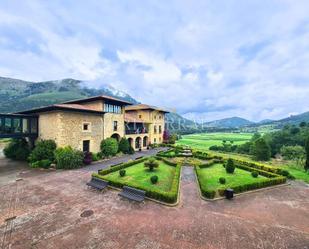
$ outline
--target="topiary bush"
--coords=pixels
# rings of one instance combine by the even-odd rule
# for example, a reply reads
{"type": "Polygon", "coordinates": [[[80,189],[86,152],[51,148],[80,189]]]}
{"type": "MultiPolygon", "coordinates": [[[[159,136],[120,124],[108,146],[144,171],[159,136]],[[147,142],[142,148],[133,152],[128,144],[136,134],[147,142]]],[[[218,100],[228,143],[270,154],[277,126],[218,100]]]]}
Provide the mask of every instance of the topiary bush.
{"type": "Polygon", "coordinates": [[[123,169],[122,168],[119,172],[120,177],[124,177],[126,174],[126,170],[123,169]]]}
{"type": "Polygon", "coordinates": [[[234,173],[235,169],[234,161],[233,161],[230,157],[227,161],[225,168],[227,173],[231,174],[234,173]]]}
{"type": "Polygon", "coordinates": [[[30,163],[31,163],[43,160],[48,160],[52,162],[54,161],[54,153],[57,147],[55,141],[51,140],[41,140],[36,143],[35,147],[31,153],[28,159],[30,163]]]}
{"type": "Polygon", "coordinates": [[[225,184],[226,183],[226,179],[224,177],[220,177],[219,180],[220,185],[221,184],[225,184]]]}
{"type": "Polygon", "coordinates": [[[251,172],[252,177],[257,178],[259,174],[258,173],[257,171],[252,171],[254,172],[251,172]]]}
{"type": "Polygon", "coordinates": [[[58,170],[59,169],[72,169],[81,167],[83,164],[83,153],[80,151],[72,149],[70,146],[66,146],[68,147],[60,148],[56,149],[55,154],[55,158],[58,170]]]}
{"type": "Polygon", "coordinates": [[[100,146],[103,157],[107,157],[114,156],[117,154],[118,150],[118,143],[116,139],[114,138],[108,138],[104,140],[103,139],[100,146]]]}
{"type": "Polygon", "coordinates": [[[124,138],[121,138],[120,143],[119,141],[118,151],[123,153],[128,154],[130,150],[130,146],[131,147],[129,142],[126,138],[122,137],[124,138]]]}
{"type": "Polygon", "coordinates": [[[153,158],[151,158],[145,162],[144,165],[145,167],[149,168],[149,171],[153,171],[155,167],[156,168],[159,167],[159,163],[153,158]]]}
{"type": "Polygon", "coordinates": [[[156,175],[153,176],[152,175],[150,179],[152,183],[152,184],[156,184],[158,181],[158,176],[156,175]]]}
{"type": "Polygon", "coordinates": [[[29,146],[26,140],[24,139],[13,139],[4,149],[4,155],[8,158],[15,160],[26,161],[31,151],[29,146]]]}

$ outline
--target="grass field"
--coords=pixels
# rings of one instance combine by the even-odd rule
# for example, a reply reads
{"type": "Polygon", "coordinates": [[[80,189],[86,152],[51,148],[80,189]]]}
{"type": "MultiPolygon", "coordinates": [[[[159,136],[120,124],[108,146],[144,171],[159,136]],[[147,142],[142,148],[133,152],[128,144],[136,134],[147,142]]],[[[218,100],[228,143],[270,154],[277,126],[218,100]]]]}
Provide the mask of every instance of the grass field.
{"type": "Polygon", "coordinates": [[[208,150],[209,147],[213,145],[222,145],[222,140],[229,141],[233,141],[234,144],[241,144],[246,142],[250,140],[253,134],[251,133],[199,133],[201,134],[196,134],[184,135],[181,137],[183,138],[176,142],[179,145],[187,145],[195,149],[202,150],[208,150]]]}
{"type": "Polygon", "coordinates": [[[168,165],[161,161],[159,161],[159,167],[155,169],[151,172],[149,169],[144,167],[144,162],[131,166],[125,169],[127,174],[123,177],[119,177],[119,170],[100,177],[106,180],[111,180],[116,181],[125,185],[130,185],[130,182],[133,182],[141,187],[150,187],[154,190],[168,191],[171,189],[172,183],[176,168],[168,165]],[[157,174],[158,178],[158,182],[155,184],[151,184],[150,177],[157,174]]]}
{"type": "MultiPolygon", "coordinates": [[[[209,151],[209,147],[213,145],[221,145],[223,140],[230,141],[234,141],[234,144],[240,144],[250,140],[253,134],[247,133],[201,133],[203,134],[198,134],[184,135],[176,144],[183,145],[187,145],[194,149],[202,151],[207,151],[214,155],[224,156],[224,157],[256,162],[248,155],[232,153],[226,153],[211,151],[209,151]]],[[[273,159],[268,162],[262,162],[264,163],[273,166],[282,168],[288,170],[297,180],[301,180],[309,184],[309,173],[305,172],[303,168],[295,165],[296,163],[289,161],[280,161],[273,159]]]]}
{"type": "Polygon", "coordinates": [[[252,177],[251,173],[247,171],[237,168],[235,170],[233,174],[226,173],[226,171],[222,164],[215,164],[212,166],[207,168],[199,169],[198,168],[198,173],[199,181],[201,185],[201,188],[205,188],[204,189],[217,191],[218,188],[228,188],[236,185],[240,185],[249,184],[255,182],[260,182],[268,178],[259,175],[257,178],[252,177]],[[223,176],[226,180],[226,184],[220,184],[219,182],[219,178],[223,176]]]}

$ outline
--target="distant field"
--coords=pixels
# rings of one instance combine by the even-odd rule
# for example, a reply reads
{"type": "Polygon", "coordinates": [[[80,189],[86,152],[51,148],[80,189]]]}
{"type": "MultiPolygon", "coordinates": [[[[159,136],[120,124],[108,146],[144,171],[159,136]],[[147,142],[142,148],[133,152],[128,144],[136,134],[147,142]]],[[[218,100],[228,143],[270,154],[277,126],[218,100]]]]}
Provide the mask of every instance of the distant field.
{"type": "Polygon", "coordinates": [[[209,147],[213,145],[222,145],[222,141],[224,140],[228,142],[233,140],[234,144],[241,144],[246,142],[250,140],[253,134],[251,133],[199,133],[201,134],[196,134],[184,135],[181,137],[183,138],[178,141],[177,140],[177,144],[182,145],[187,145],[192,147],[193,148],[201,150],[208,150],[209,147]]]}

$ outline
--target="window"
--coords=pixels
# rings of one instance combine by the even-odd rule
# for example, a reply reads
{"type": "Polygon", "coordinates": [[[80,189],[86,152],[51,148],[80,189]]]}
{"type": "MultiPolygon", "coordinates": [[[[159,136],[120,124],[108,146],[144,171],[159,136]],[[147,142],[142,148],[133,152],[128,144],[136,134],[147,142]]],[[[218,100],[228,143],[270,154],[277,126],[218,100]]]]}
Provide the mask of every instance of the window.
{"type": "Polygon", "coordinates": [[[159,139],[159,142],[161,142],[161,136],[159,139]]]}
{"type": "Polygon", "coordinates": [[[161,124],[159,127],[159,133],[161,134],[162,133],[161,124]]]}
{"type": "Polygon", "coordinates": [[[118,121],[114,121],[113,124],[113,130],[116,131],[117,131],[118,125],[118,121]]]}
{"type": "Polygon", "coordinates": [[[156,138],[154,138],[154,143],[156,143],[156,138]]]}
{"type": "Polygon", "coordinates": [[[90,150],[90,140],[84,140],[83,143],[83,152],[89,152],[90,150]]]}
{"type": "Polygon", "coordinates": [[[83,123],[83,131],[90,131],[90,123],[83,123]]]}
{"type": "Polygon", "coordinates": [[[142,115],[139,115],[140,120],[142,117],[142,115]]]}
{"type": "Polygon", "coordinates": [[[159,115],[159,119],[163,118],[161,117],[163,116],[159,115]]]}
{"type": "Polygon", "coordinates": [[[154,126],[154,133],[157,133],[157,128],[158,127],[154,126]]]}
{"type": "Polygon", "coordinates": [[[155,115],[154,118],[155,119],[158,117],[155,115]]]}
{"type": "Polygon", "coordinates": [[[115,105],[104,103],[104,110],[105,112],[114,113],[121,114],[122,110],[121,111],[121,106],[115,105]]]}

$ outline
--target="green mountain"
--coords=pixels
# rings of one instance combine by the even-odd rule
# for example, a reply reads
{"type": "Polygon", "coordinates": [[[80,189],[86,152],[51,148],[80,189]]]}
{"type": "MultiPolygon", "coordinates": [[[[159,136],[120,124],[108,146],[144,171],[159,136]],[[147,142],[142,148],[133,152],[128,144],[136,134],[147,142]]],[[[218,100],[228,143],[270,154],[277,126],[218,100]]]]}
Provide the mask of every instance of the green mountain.
{"type": "Polygon", "coordinates": [[[0,77],[0,113],[10,113],[20,111],[67,101],[75,99],[87,98],[88,97],[100,95],[107,95],[112,96],[134,103],[139,103],[129,95],[115,89],[110,86],[103,87],[99,89],[85,87],[82,81],[71,79],[65,79],[56,81],[34,82],[24,81],[15,79],[0,77]]]}
{"type": "Polygon", "coordinates": [[[247,126],[252,124],[254,123],[250,121],[243,118],[237,117],[233,117],[229,118],[226,118],[209,122],[203,123],[203,127],[209,127],[226,128],[237,128],[247,126]]]}
{"type": "MultiPolygon", "coordinates": [[[[75,99],[80,99],[100,95],[107,95],[119,98],[135,104],[136,103],[140,103],[129,95],[110,86],[103,87],[99,89],[90,88],[85,86],[83,81],[72,79],[66,79],[54,81],[36,82],[32,82],[9,78],[0,77],[0,113],[12,113],[20,111],[67,101],[75,99]]],[[[176,113],[168,113],[166,117],[169,129],[173,131],[184,129],[186,127],[193,127],[195,122],[184,118],[180,115],[176,113]]]]}
{"type": "Polygon", "coordinates": [[[277,127],[282,127],[286,125],[298,125],[302,122],[306,122],[309,123],[309,112],[306,112],[301,114],[295,115],[293,115],[287,118],[282,119],[275,121],[270,122],[270,124],[273,124],[279,126],[277,127]]]}

